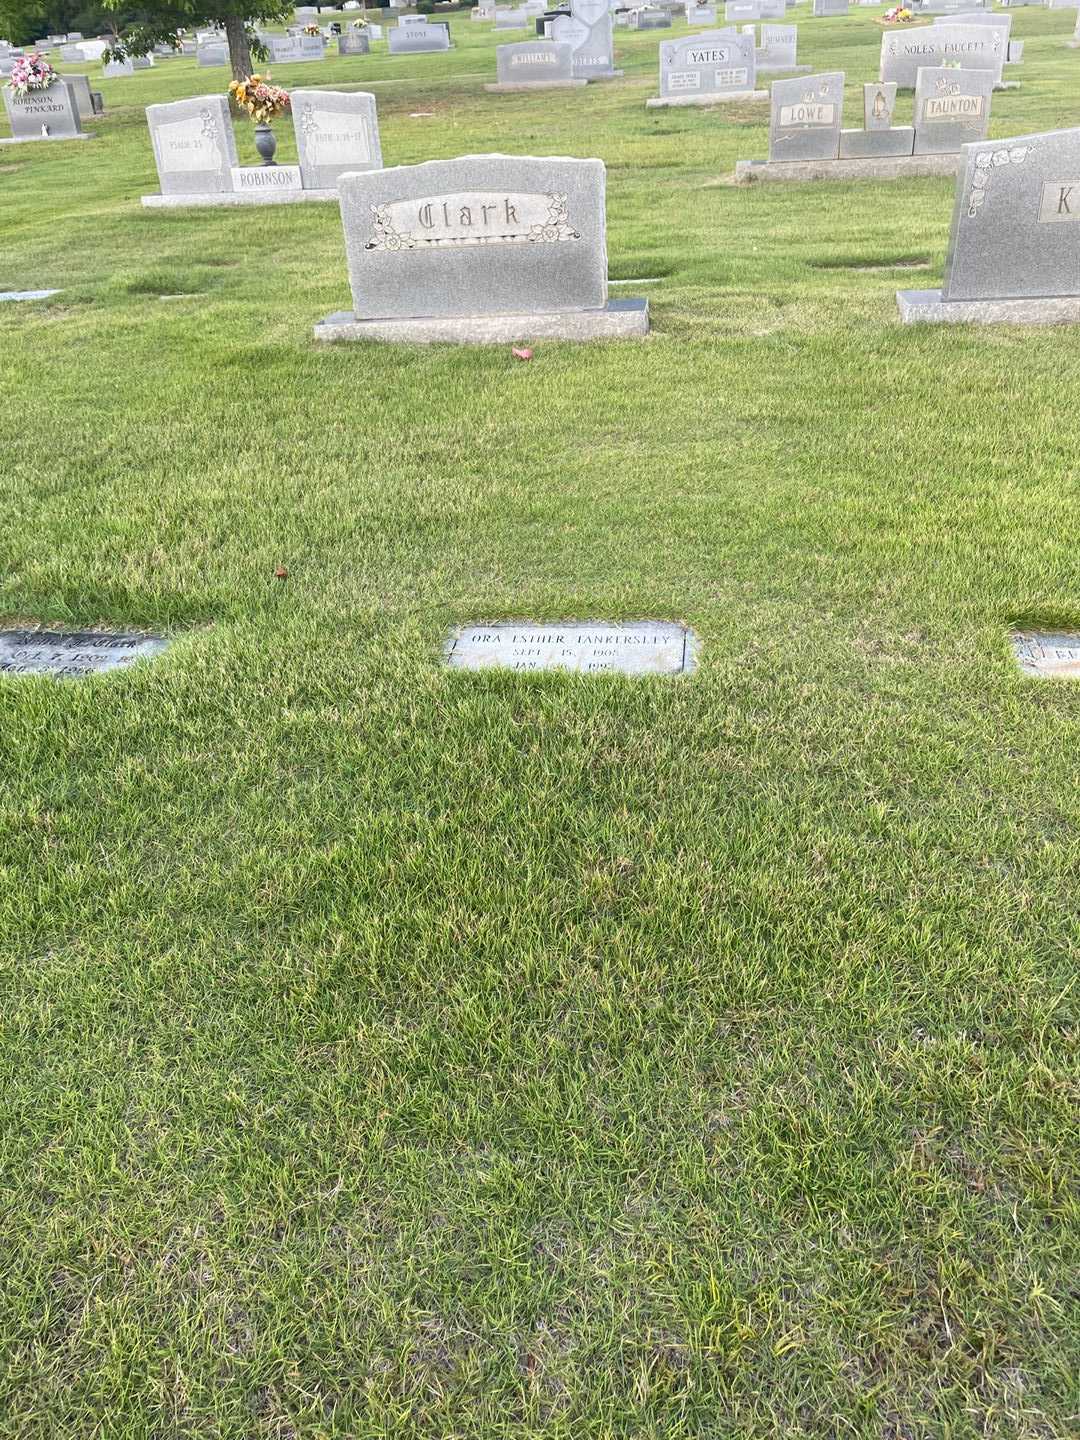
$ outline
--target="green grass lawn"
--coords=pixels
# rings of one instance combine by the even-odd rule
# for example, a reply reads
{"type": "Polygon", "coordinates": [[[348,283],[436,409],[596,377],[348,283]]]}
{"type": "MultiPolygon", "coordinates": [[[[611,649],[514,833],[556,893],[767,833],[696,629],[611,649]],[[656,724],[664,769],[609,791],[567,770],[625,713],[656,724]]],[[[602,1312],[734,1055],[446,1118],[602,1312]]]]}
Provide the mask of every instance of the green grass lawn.
{"type": "MultiPolygon", "coordinates": [[[[0,150],[0,288],[64,287],[51,302],[0,306],[0,613],[6,622],[144,627],[173,637],[164,658],[130,673],[65,684],[34,678],[0,682],[0,1434],[4,1439],[393,1440],[741,1440],[745,1437],[1067,1437],[1079,1426],[1076,972],[1080,918],[1080,688],[1021,677],[1006,640],[1012,623],[1080,626],[1080,329],[899,327],[894,291],[940,284],[954,189],[951,180],[733,188],[734,161],[767,155],[767,106],[646,113],[662,33],[615,34],[625,79],[579,92],[492,96],[494,30],[455,15],[453,53],[277,67],[275,80],[374,89],[387,165],[492,150],[605,159],[612,278],[647,279],[654,330],[644,343],[539,346],[530,365],[497,348],[316,347],[311,325],[349,300],[340,221],[333,206],[152,213],[138,199],[157,188],[144,104],[223,88],[229,75],[180,60],[101,86],[109,108],[92,141],[0,150]],[[685,681],[444,671],[438,646],[454,621],[578,618],[683,620],[701,637],[701,668],[685,681]]],[[[1075,13],[1017,10],[1023,89],[994,96],[992,136],[1080,124],[1080,55],[1064,47],[1075,13]]],[[[820,22],[798,7],[800,60],[848,72],[848,124],[877,68],[877,10],[820,22]]]]}

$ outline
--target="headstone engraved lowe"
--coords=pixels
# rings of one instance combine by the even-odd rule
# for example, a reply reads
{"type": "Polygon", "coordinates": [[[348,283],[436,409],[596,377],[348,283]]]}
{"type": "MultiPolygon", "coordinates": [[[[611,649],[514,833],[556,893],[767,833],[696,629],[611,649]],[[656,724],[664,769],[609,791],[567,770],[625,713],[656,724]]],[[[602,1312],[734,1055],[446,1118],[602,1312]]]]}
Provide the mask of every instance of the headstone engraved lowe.
{"type": "Polygon", "coordinates": [[[1080,128],[966,144],[956,194],[942,291],[899,291],[898,302],[902,321],[1051,324],[1080,322],[1080,128]]]}
{"type": "Polygon", "coordinates": [[[544,624],[521,622],[467,625],[451,631],[444,646],[444,661],[449,668],[475,670],[498,668],[519,671],[558,670],[581,674],[618,673],[636,676],[680,675],[692,672],[696,663],[696,640],[689,628],[677,623],[651,621],[616,623],[592,621],[563,621],[544,624]]]}
{"type": "Polygon", "coordinates": [[[168,642],[162,637],[128,633],[112,634],[93,631],[71,632],[34,629],[0,631],[0,676],[49,675],[58,678],[83,678],[91,674],[130,668],[137,660],[152,658],[164,651],[168,642]]]}
{"type": "Polygon", "coordinates": [[[342,176],[339,187],[353,310],[332,315],[314,329],[316,338],[326,340],[448,341],[490,343],[537,337],[581,339],[643,335],[649,327],[645,300],[608,301],[605,210],[605,167],[600,160],[481,155],[342,176]]]}

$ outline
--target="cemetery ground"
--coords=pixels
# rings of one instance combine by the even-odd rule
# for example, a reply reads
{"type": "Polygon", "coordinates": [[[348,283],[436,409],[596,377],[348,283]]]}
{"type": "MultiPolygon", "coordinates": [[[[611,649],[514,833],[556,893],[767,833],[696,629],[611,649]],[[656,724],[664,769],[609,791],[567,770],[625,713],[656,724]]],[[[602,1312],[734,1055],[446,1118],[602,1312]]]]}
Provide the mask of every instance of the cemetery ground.
{"type": "MultiPolygon", "coordinates": [[[[648,296],[654,330],[640,343],[478,348],[316,347],[311,325],[349,300],[336,206],[151,213],[138,200],[157,188],[143,106],[225,87],[228,73],[177,60],[102,86],[108,112],[90,143],[13,146],[0,160],[2,288],[63,287],[50,301],[0,306],[5,621],[146,629],[171,637],[163,657],[129,673],[65,683],[30,677],[0,684],[3,1025],[0,1436],[368,1437],[1067,1436],[1077,1424],[1076,1068],[1080,690],[1020,675],[1008,646],[1010,626],[1079,626],[1080,330],[899,326],[894,291],[940,283],[953,181],[731,187],[735,160],[766,154],[766,105],[654,113],[657,34],[615,34],[624,80],[563,94],[495,96],[492,28],[453,16],[454,52],[278,67],[276,81],[373,89],[387,165],[493,150],[605,159],[612,294],[648,296]],[[438,647],[457,621],[679,619],[700,638],[699,670],[676,680],[448,672],[438,647]]],[[[992,136],[1077,123],[1073,13],[1018,10],[1023,89],[994,96],[992,136]]],[[[814,22],[800,5],[800,60],[847,71],[849,125],[881,44],[875,10],[814,22]]]]}

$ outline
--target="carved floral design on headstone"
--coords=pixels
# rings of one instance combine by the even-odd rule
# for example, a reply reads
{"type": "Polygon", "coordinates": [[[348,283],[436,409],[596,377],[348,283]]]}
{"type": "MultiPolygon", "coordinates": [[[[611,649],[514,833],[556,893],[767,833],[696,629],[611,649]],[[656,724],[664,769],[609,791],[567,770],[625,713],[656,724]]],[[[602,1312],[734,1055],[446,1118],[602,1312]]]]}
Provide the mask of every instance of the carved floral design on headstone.
{"type": "Polygon", "coordinates": [[[977,216],[987,196],[994,167],[1012,164],[1023,164],[1027,158],[1035,152],[1035,146],[1005,148],[992,152],[985,152],[977,156],[975,173],[972,179],[972,188],[969,200],[968,217],[973,218],[977,216]]]}

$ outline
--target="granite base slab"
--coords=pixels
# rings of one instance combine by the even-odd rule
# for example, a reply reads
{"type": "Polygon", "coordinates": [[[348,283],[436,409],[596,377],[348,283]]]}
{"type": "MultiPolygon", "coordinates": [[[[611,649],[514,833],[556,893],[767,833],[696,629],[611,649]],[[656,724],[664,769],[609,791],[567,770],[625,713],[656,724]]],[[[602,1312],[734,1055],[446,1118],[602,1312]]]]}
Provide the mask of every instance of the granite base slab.
{"type": "Polygon", "coordinates": [[[923,323],[1022,324],[1035,325],[1080,324],[1080,297],[1036,297],[1012,299],[944,301],[940,290],[897,291],[898,307],[902,324],[923,323]]]}
{"type": "Polygon", "coordinates": [[[143,195],[140,203],[147,208],[198,208],[309,203],[338,203],[339,195],[337,189],[309,189],[253,192],[217,192],[159,195],[143,195]]]}
{"type": "Polygon", "coordinates": [[[913,156],[915,137],[914,127],[893,127],[880,130],[842,130],[840,137],[840,159],[880,159],[913,156]]]}
{"type": "Polygon", "coordinates": [[[77,141],[82,141],[96,138],[95,134],[88,132],[82,132],[76,134],[61,136],[44,136],[40,135],[17,137],[7,137],[0,139],[0,145],[12,145],[26,143],[77,141]]]}
{"type": "Polygon", "coordinates": [[[543,339],[577,341],[644,337],[649,331],[648,300],[635,298],[610,300],[603,309],[524,315],[488,315],[357,320],[352,312],[336,312],[314,326],[315,339],[325,342],[369,340],[396,343],[419,343],[498,344],[543,339]]]}
{"type": "Polygon", "coordinates": [[[742,184],[765,182],[922,178],[957,175],[962,159],[961,154],[905,156],[871,159],[837,159],[802,161],[739,161],[736,166],[735,183],[742,184]]]}
{"type": "Polygon", "coordinates": [[[768,90],[749,90],[722,94],[655,97],[646,100],[646,109],[689,107],[698,107],[707,108],[733,101],[760,101],[768,99],[769,94],[768,90]]]}
{"type": "Polygon", "coordinates": [[[493,83],[485,84],[484,90],[489,93],[502,93],[525,92],[556,89],[583,88],[590,82],[584,79],[570,79],[557,81],[527,81],[508,83],[493,83]]]}

